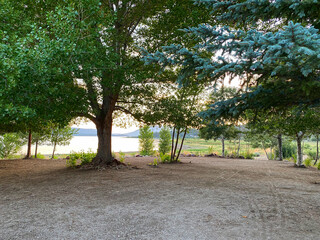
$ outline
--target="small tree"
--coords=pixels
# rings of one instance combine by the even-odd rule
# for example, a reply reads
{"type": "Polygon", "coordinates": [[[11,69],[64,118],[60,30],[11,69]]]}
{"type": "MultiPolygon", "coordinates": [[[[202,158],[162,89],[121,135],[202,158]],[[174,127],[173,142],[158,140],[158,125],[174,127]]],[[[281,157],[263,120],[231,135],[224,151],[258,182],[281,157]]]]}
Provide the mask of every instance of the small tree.
{"type": "Polygon", "coordinates": [[[163,127],[160,131],[159,147],[159,151],[161,154],[165,154],[169,152],[171,147],[171,138],[170,129],[167,127],[163,127]]]}
{"type": "Polygon", "coordinates": [[[147,125],[141,128],[140,129],[139,136],[139,140],[140,154],[143,155],[151,155],[153,154],[154,142],[154,136],[152,131],[149,126],[148,127],[147,125]]]}
{"type": "Polygon", "coordinates": [[[17,153],[25,143],[23,139],[20,134],[14,133],[8,133],[1,136],[0,137],[0,157],[2,158],[6,158],[13,154],[17,153]]]}
{"type": "Polygon", "coordinates": [[[41,144],[45,143],[50,140],[51,135],[50,130],[51,129],[47,129],[45,130],[44,130],[40,132],[36,132],[32,134],[33,140],[33,141],[35,144],[35,151],[34,158],[37,158],[38,148],[39,144],[41,144]]]}
{"type": "Polygon", "coordinates": [[[72,138],[75,133],[77,133],[78,130],[77,129],[73,129],[69,126],[61,128],[57,127],[53,128],[51,134],[49,142],[53,145],[53,148],[52,158],[53,160],[54,156],[56,150],[56,146],[59,145],[69,145],[72,138]]]}

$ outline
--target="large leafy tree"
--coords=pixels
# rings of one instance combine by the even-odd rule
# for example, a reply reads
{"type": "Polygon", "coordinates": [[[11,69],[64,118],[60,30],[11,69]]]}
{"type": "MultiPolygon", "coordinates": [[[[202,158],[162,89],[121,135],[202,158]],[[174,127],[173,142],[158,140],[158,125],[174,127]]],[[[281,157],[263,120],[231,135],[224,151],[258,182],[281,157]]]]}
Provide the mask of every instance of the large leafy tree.
{"type": "Polygon", "coordinates": [[[71,117],[78,116],[88,118],[96,124],[99,141],[97,155],[93,161],[93,165],[110,164],[113,160],[111,149],[111,136],[113,121],[120,113],[126,113],[138,118],[146,105],[154,103],[154,96],[159,93],[157,83],[164,81],[171,81],[173,75],[168,73],[165,78],[158,77],[154,68],[144,66],[139,57],[138,45],[148,49],[154,49],[160,46],[178,42],[189,43],[178,29],[206,21],[207,16],[202,8],[195,8],[189,0],[178,1],[174,0],[158,1],[141,0],[129,1],[116,1],[82,0],[75,3],[71,1],[26,1],[18,1],[16,6],[12,5],[13,13],[21,12],[29,16],[27,25],[23,32],[18,32],[17,37],[11,41],[14,50],[18,51],[20,57],[14,58],[18,73],[9,73],[20,81],[9,86],[13,93],[24,92],[30,96],[26,105],[22,94],[18,105],[30,107],[36,115],[45,115],[49,112],[54,117],[61,116],[62,120],[67,115],[71,117]]]}

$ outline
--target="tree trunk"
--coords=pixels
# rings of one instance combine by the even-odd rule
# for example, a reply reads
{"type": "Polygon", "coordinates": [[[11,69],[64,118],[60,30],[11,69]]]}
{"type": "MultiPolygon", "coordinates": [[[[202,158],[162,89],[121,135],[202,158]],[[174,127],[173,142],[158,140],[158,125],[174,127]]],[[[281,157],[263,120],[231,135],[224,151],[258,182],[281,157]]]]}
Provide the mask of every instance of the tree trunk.
{"type": "Polygon", "coordinates": [[[187,128],[186,128],[183,136],[179,150],[175,161],[178,161],[178,159],[180,155],[183,145],[187,131],[187,128]]]}
{"type": "Polygon", "coordinates": [[[109,165],[113,163],[114,159],[112,155],[112,114],[111,112],[110,116],[103,120],[99,122],[97,120],[96,124],[98,139],[98,145],[97,154],[95,158],[93,159],[92,163],[94,166],[105,165],[109,165]]]}
{"type": "Polygon", "coordinates": [[[303,134],[300,130],[300,132],[296,134],[297,146],[297,159],[296,166],[301,167],[299,166],[303,166],[303,158],[302,147],[301,143],[302,143],[303,134]]]}
{"type": "Polygon", "coordinates": [[[28,139],[27,154],[25,157],[25,159],[30,159],[31,157],[31,152],[32,138],[32,134],[31,130],[29,130],[28,139]]]}
{"type": "Polygon", "coordinates": [[[174,146],[175,134],[175,126],[173,129],[172,138],[171,151],[171,155],[170,158],[172,162],[174,158],[173,152],[174,150],[174,146]]]}
{"type": "Polygon", "coordinates": [[[33,157],[37,158],[38,142],[39,141],[36,141],[35,146],[35,156],[33,157]]]}
{"type": "Polygon", "coordinates": [[[56,147],[56,143],[54,143],[53,151],[52,156],[51,160],[52,159],[54,159],[54,158],[56,147]]]}
{"type": "Polygon", "coordinates": [[[175,159],[176,153],[177,148],[179,139],[180,132],[180,128],[178,128],[177,134],[176,141],[174,149],[173,156],[174,156],[173,159],[175,159]]]}
{"type": "Polygon", "coordinates": [[[222,157],[225,157],[225,144],[224,140],[225,140],[223,135],[221,139],[222,145],[222,157]]]}
{"type": "Polygon", "coordinates": [[[314,165],[316,165],[319,157],[319,136],[317,133],[316,140],[317,144],[316,145],[316,157],[314,165]]]}
{"type": "Polygon", "coordinates": [[[279,157],[279,161],[283,161],[283,149],[282,138],[282,134],[278,134],[277,139],[278,139],[278,143],[279,157]]]}
{"type": "Polygon", "coordinates": [[[237,153],[237,156],[239,156],[240,152],[241,141],[241,137],[239,137],[239,141],[237,153]]]}

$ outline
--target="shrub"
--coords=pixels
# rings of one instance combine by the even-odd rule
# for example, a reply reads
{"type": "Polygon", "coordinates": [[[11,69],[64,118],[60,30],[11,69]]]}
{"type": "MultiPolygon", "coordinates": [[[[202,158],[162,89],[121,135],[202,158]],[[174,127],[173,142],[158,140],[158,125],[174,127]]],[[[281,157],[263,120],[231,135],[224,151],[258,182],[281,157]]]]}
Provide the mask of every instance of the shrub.
{"type": "Polygon", "coordinates": [[[81,161],[80,165],[83,165],[91,162],[94,157],[95,157],[96,153],[95,153],[91,151],[86,152],[82,151],[80,152],[73,152],[69,155],[69,159],[67,159],[66,163],[68,167],[73,167],[77,166],[77,162],[78,160],[81,161]]]}
{"type": "Polygon", "coordinates": [[[153,155],[154,151],[153,150],[154,144],[153,133],[150,128],[149,126],[145,126],[141,128],[140,129],[139,136],[139,140],[140,154],[144,156],[145,155],[153,155]]]}
{"type": "Polygon", "coordinates": [[[0,137],[0,158],[8,158],[12,155],[16,154],[21,148],[24,144],[24,141],[20,135],[16,133],[8,133],[1,136],[0,137]]]}
{"type": "Polygon", "coordinates": [[[164,127],[160,130],[159,135],[159,153],[161,154],[165,154],[169,152],[171,147],[171,136],[169,128],[165,127],[164,127]]]}
{"type": "Polygon", "coordinates": [[[214,152],[214,146],[209,146],[208,149],[208,154],[213,154],[214,152]]]}
{"type": "Polygon", "coordinates": [[[317,169],[320,170],[320,161],[317,166],[317,169]]]}
{"type": "Polygon", "coordinates": [[[304,165],[307,167],[311,166],[311,164],[313,160],[313,159],[308,157],[308,158],[304,160],[304,165]]]}
{"type": "Polygon", "coordinates": [[[254,157],[254,153],[253,153],[249,151],[246,151],[240,154],[240,155],[244,157],[246,159],[253,159],[254,157]]]}
{"type": "Polygon", "coordinates": [[[307,151],[307,155],[309,159],[310,158],[314,160],[316,159],[316,153],[317,155],[316,151],[309,150],[311,151],[307,151]]]}
{"type": "Polygon", "coordinates": [[[170,155],[166,154],[164,154],[160,153],[160,159],[161,163],[170,163],[171,162],[171,158],[170,155]]]}
{"type": "MultiPolygon", "coordinates": [[[[296,155],[297,149],[295,144],[289,141],[284,141],[282,146],[283,152],[283,158],[286,159],[294,157],[296,155]]],[[[279,156],[279,151],[280,150],[276,149],[276,155],[279,156]]]]}
{"type": "Polygon", "coordinates": [[[153,162],[154,163],[149,163],[150,167],[151,166],[157,167],[158,166],[158,162],[156,158],[155,158],[153,162]]]}

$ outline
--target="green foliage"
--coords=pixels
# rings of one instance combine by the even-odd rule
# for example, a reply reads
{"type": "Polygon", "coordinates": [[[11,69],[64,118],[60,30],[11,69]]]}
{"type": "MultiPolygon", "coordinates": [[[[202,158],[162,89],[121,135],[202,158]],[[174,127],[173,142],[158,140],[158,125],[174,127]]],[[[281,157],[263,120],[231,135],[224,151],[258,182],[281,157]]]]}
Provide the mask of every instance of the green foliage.
{"type": "Polygon", "coordinates": [[[162,127],[159,133],[159,153],[163,155],[169,152],[171,148],[171,138],[170,129],[167,127],[162,127]]]}
{"type": "MultiPolygon", "coordinates": [[[[5,120],[6,126],[17,121],[22,122],[27,119],[29,124],[35,118],[55,120],[63,125],[71,119],[78,116],[87,118],[102,125],[100,129],[111,128],[113,118],[128,114],[139,120],[142,116],[146,108],[154,106],[162,93],[160,86],[165,82],[173,83],[176,79],[174,70],[165,77],[154,77],[159,68],[148,67],[141,62],[138,50],[138,46],[150,49],[177,42],[188,45],[193,39],[185,37],[181,29],[188,25],[204,22],[209,18],[208,11],[203,7],[194,6],[192,1],[187,0],[159,1],[117,1],[81,0],[76,2],[59,0],[34,2],[28,1],[0,1],[0,20],[1,24],[0,33],[2,40],[0,47],[0,67],[1,71],[0,88],[0,120],[5,120]],[[109,116],[108,121],[101,116],[109,116]]],[[[104,147],[112,147],[109,141],[104,147]]],[[[100,149],[99,154],[105,152],[100,149]]]]}
{"type": "Polygon", "coordinates": [[[242,156],[246,159],[254,159],[255,154],[252,152],[248,150],[243,152],[242,153],[241,151],[240,156],[242,156]]]}
{"type": "Polygon", "coordinates": [[[151,166],[157,167],[158,165],[158,160],[155,158],[153,162],[154,163],[149,163],[150,167],[151,166]]]}
{"type": "Polygon", "coordinates": [[[72,140],[74,134],[79,130],[75,129],[70,128],[72,127],[67,126],[62,128],[56,127],[52,128],[51,133],[51,135],[49,141],[50,141],[52,145],[69,145],[71,140],[72,140]]]}
{"type": "Polygon", "coordinates": [[[21,148],[24,144],[25,142],[21,135],[22,134],[14,133],[6,133],[8,134],[1,135],[0,138],[0,158],[7,158],[17,153],[21,148]]]}
{"type": "Polygon", "coordinates": [[[139,136],[139,140],[140,154],[144,156],[147,155],[153,155],[154,153],[154,149],[153,151],[154,146],[154,142],[153,133],[149,126],[148,127],[147,125],[141,128],[140,129],[139,136]]]}
{"type": "MultiPolygon", "coordinates": [[[[293,142],[289,141],[284,141],[283,144],[283,158],[285,159],[292,158],[290,157],[296,158],[297,148],[295,144],[293,142]]],[[[278,149],[276,149],[276,153],[278,156],[278,149]]]]}
{"type": "Polygon", "coordinates": [[[213,154],[214,152],[214,146],[209,146],[208,149],[208,154],[213,154]]]}
{"type": "Polygon", "coordinates": [[[311,166],[311,165],[313,161],[313,159],[308,157],[308,158],[304,160],[304,165],[307,167],[311,166]]]}
{"type": "Polygon", "coordinates": [[[310,151],[306,151],[308,158],[315,160],[316,160],[317,152],[312,150],[308,150],[310,151]]]}
{"type": "MultiPolygon", "coordinates": [[[[37,158],[40,159],[45,159],[46,158],[43,154],[39,153],[37,153],[37,158]]],[[[34,155],[31,157],[34,158],[34,155]]]]}
{"type": "Polygon", "coordinates": [[[124,163],[125,159],[125,153],[124,153],[120,151],[119,154],[119,161],[122,163],[124,163]]]}
{"type": "Polygon", "coordinates": [[[91,151],[86,152],[82,151],[78,152],[72,152],[69,156],[69,158],[67,158],[66,163],[68,167],[75,167],[77,166],[77,162],[80,161],[80,165],[83,165],[91,162],[94,157],[95,157],[96,153],[95,153],[91,151]]]}
{"type": "Polygon", "coordinates": [[[320,170],[320,161],[317,166],[317,169],[320,170]]]}
{"type": "Polygon", "coordinates": [[[168,154],[163,154],[161,152],[159,156],[161,163],[170,163],[171,161],[171,156],[168,154]]]}

